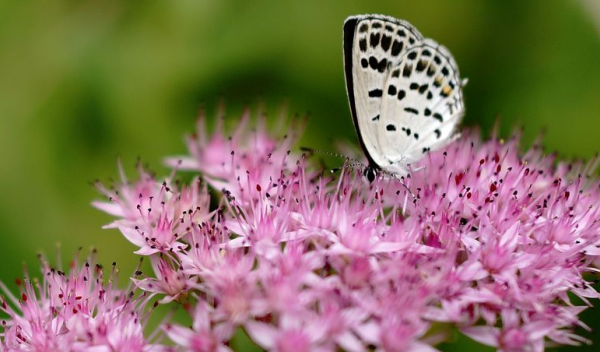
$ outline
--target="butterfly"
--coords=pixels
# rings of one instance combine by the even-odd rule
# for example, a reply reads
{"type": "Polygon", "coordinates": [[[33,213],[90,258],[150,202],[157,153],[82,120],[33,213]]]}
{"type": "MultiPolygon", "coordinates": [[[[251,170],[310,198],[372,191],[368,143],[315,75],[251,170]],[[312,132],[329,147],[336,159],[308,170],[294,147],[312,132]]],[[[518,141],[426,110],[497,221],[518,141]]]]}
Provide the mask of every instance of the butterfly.
{"type": "Polygon", "coordinates": [[[426,153],[441,147],[455,138],[454,130],[465,113],[462,88],[467,82],[460,80],[457,64],[448,49],[431,39],[424,38],[418,30],[409,23],[389,16],[368,14],[353,16],[346,19],[343,29],[343,44],[346,87],[355,128],[362,148],[369,162],[363,173],[371,183],[380,172],[398,176],[406,175],[410,169],[410,164],[416,162],[426,153]]]}

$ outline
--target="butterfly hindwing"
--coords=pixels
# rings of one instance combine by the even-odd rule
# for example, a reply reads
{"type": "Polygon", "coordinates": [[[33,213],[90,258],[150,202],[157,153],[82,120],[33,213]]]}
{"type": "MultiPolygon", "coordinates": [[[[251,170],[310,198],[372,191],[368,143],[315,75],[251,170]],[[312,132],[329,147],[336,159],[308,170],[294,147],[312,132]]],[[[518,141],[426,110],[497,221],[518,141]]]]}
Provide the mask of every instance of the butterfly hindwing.
{"type": "Polygon", "coordinates": [[[390,68],[395,66],[400,58],[405,55],[409,48],[422,42],[422,35],[409,23],[390,17],[378,15],[363,15],[347,18],[344,27],[344,49],[345,73],[348,95],[355,126],[363,149],[371,164],[381,165],[383,152],[379,142],[379,128],[381,124],[381,106],[384,95],[384,86],[389,76],[390,68]]]}
{"type": "Polygon", "coordinates": [[[378,165],[391,172],[395,172],[404,166],[419,159],[423,154],[442,145],[450,140],[457,124],[464,113],[464,106],[458,69],[453,57],[446,48],[429,39],[425,40],[406,51],[398,61],[391,68],[384,85],[377,136],[377,144],[384,163],[378,165]]]}

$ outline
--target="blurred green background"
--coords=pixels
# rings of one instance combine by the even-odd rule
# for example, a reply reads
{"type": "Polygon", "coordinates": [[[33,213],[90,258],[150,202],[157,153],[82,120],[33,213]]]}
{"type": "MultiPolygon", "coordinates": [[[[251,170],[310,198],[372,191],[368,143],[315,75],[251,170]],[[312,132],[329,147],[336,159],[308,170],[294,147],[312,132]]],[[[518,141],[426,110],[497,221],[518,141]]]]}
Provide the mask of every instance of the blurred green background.
{"type": "MultiPolygon", "coordinates": [[[[411,21],[423,34],[445,44],[455,56],[463,76],[470,79],[465,91],[467,112],[463,125],[478,126],[487,134],[499,116],[503,135],[523,125],[528,143],[544,129],[546,151],[558,151],[561,158],[589,158],[600,149],[600,7],[597,0],[517,1],[444,0],[426,1],[198,1],[40,1],[0,0],[0,237],[1,279],[9,282],[20,275],[23,262],[36,269],[35,253],[42,251],[54,258],[56,242],[62,244],[62,257],[69,258],[79,245],[86,249],[95,246],[104,265],[117,260],[125,277],[134,270],[138,258],[131,254],[134,249],[118,232],[100,230],[112,218],[91,208],[90,201],[100,198],[90,181],[115,177],[117,157],[131,170],[138,156],[161,174],[166,170],[161,163],[164,156],[185,153],[182,135],[192,132],[199,107],[205,106],[211,115],[222,97],[226,99],[229,119],[234,123],[243,107],[263,100],[274,117],[283,100],[289,102],[290,113],[312,112],[303,145],[332,150],[335,139],[357,143],[348,109],[342,66],[342,23],[347,16],[360,13],[383,13],[411,21]]],[[[593,326],[600,327],[600,318],[591,310],[583,316],[593,326]]],[[[595,347],[581,347],[577,351],[597,351],[600,345],[600,334],[595,334],[595,347]]],[[[446,352],[469,349],[464,344],[442,346],[446,352]]]]}

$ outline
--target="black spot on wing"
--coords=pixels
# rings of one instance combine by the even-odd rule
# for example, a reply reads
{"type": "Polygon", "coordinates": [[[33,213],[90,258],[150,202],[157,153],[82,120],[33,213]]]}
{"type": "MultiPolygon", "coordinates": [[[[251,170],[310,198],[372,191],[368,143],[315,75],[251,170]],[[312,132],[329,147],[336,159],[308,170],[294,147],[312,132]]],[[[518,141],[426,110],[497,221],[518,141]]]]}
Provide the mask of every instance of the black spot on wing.
{"type": "Polygon", "coordinates": [[[359,47],[361,52],[366,52],[367,48],[367,43],[366,38],[364,38],[359,40],[359,47]]]}
{"type": "Polygon", "coordinates": [[[441,64],[441,60],[439,56],[436,55],[434,58],[435,63],[439,65],[441,64]]]}
{"type": "Polygon", "coordinates": [[[394,70],[392,73],[392,77],[397,78],[398,78],[400,74],[400,70],[398,69],[394,70]]]}
{"type": "Polygon", "coordinates": [[[427,72],[427,76],[431,77],[435,74],[436,70],[435,66],[434,65],[430,65],[428,68],[427,72]]]}
{"type": "Polygon", "coordinates": [[[394,56],[397,56],[402,50],[404,45],[405,44],[401,41],[394,40],[392,46],[391,54],[394,56]]]}
{"type": "Polygon", "coordinates": [[[380,37],[380,33],[371,33],[370,38],[370,46],[374,48],[375,48],[379,45],[380,37]]]}
{"type": "Polygon", "coordinates": [[[430,116],[431,114],[431,110],[428,108],[427,107],[424,111],[424,115],[426,116],[430,116]]]}
{"type": "Polygon", "coordinates": [[[396,131],[396,129],[395,125],[391,124],[389,124],[386,126],[386,130],[389,131],[396,131]]]}
{"type": "Polygon", "coordinates": [[[436,134],[436,138],[439,139],[441,136],[441,131],[438,129],[437,129],[433,132],[436,134]]]}
{"type": "Polygon", "coordinates": [[[428,50],[426,49],[422,51],[422,56],[431,56],[431,52],[428,50]]]}
{"type": "Polygon", "coordinates": [[[389,25],[385,25],[385,30],[389,32],[393,32],[394,29],[391,25],[387,24],[389,25]]]}
{"type": "Polygon", "coordinates": [[[403,73],[402,72],[403,77],[410,77],[412,72],[412,65],[408,65],[408,64],[404,66],[403,73]]]}
{"type": "Polygon", "coordinates": [[[429,147],[424,147],[422,150],[422,152],[423,154],[431,150],[430,149],[429,147]]]}
{"type": "Polygon", "coordinates": [[[373,28],[377,29],[382,27],[382,23],[380,22],[373,22],[372,27],[373,28]]]}
{"type": "Polygon", "coordinates": [[[378,61],[374,56],[371,56],[369,59],[369,64],[371,68],[371,69],[375,70],[377,69],[378,61]]]}
{"type": "Polygon", "coordinates": [[[419,134],[418,133],[414,133],[414,137],[416,141],[417,140],[419,139],[419,134]]]}
{"type": "Polygon", "coordinates": [[[400,90],[398,93],[398,100],[402,100],[406,95],[405,91],[404,90],[400,90]]]}
{"type": "Polygon", "coordinates": [[[376,97],[374,98],[382,97],[382,90],[380,89],[374,89],[368,92],[368,94],[369,97],[376,97]]]}
{"type": "Polygon", "coordinates": [[[417,57],[417,52],[415,51],[411,51],[413,52],[410,52],[407,56],[408,59],[413,60],[417,57]]]}
{"type": "Polygon", "coordinates": [[[441,71],[444,76],[448,76],[449,72],[448,68],[446,67],[444,67],[441,71]]]}
{"type": "Polygon", "coordinates": [[[410,84],[409,88],[412,90],[417,90],[419,88],[419,84],[414,82],[410,84]]]}
{"type": "Polygon", "coordinates": [[[432,117],[441,122],[443,122],[443,117],[438,113],[434,113],[432,117]]]}
{"type": "Polygon", "coordinates": [[[428,91],[427,95],[427,99],[430,100],[431,100],[433,96],[431,92],[432,91],[428,91]]]}
{"type": "Polygon", "coordinates": [[[390,85],[388,88],[388,94],[391,95],[396,95],[397,91],[397,89],[394,85],[390,85]]]}
{"type": "Polygon", "coordinates": [[[372,118],[372,121],[378,121],[380,119],[380,115],[376,115],[376,116],[372,118]]]}
{"type": "Polygon", "coordinates": [[[362,33],[366,33],[369,29],[368,23],[363,23],[359,28],[359,32],[362,33]]]}
{"type": "Polygon", "coordinates": [[[405,109],[404,107],[404,111],[414,114],[418,115],[419,114],[418,110],[410,107],[406,107],[405,109]]]}
{"type": "Polygon", "coordinates": [[[416,70],[417,72],[421,72],[424,71],[427,66],[428,62],[425,60],[419,60],[419,61],[416,66],[416,70]]]}
{"type": "Polygon", "coordinates": [[[384,58],[379,62],[377,69],[380,73],[382,73],[386,70],[387,66],[387,60],[388,59],[384,58]]]}
{"type": "Polygon", "coordinates": [[[428,84],[424,84],[419,87],[419,92],[420,94],[424,94],[427,90],[428,88],[428,84]]]}
{"type": "Polygon", "coordinates": [[[363,68],[367,68],[369,66],[369,62],[366,58],[362,58],[361,61],[361,65],[363,68]]]}
{"type": "Polygon", "coordinates": [[[406,136],[410,136],[411,135],[411,131],[410,128],[406,128],[402,127],[402,131],[403,131],[408,135],[406,136]]]}
{"type": "Polygon", "coordinates": [[[407,36],[406,35],[405,31],[403,30],[398,30],[397,32],[398,36],[403,37],[407,36]]]}
{"type": "Polygon", "coordinates": [[[386,51],[390,48],[392,39],[390,36],[384,35],[383,35],[381,39],[381,46],[384,51],[386,51]]]}

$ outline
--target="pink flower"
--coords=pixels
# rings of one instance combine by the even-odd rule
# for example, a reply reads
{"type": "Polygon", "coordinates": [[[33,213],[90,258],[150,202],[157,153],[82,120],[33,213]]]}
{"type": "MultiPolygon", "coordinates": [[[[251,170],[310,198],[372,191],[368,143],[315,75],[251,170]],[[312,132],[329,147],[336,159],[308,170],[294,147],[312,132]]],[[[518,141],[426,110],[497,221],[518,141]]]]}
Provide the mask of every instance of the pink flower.
{"type": "MultiPolygon", "coordinates": [[[[244,189],[249,191],[248,187],[254,189],[255,185],[261,185],[266,188],[269,184],[277,183],[280,172],[294,167],[295,163],[294,159],[289,160],[288,155],[293,145],[299,137],[303,129],[302,124],[286,129],[291,132],[276,139],[267,129],[265,115],[261,115],[257,123],[251,121],[250,111],[246,110],[232,134],[225,134],[223,127],[224,116],[222,111],[218,113],[216,130],[208,137],[206,129],[204,111],[201,111],[197,124],[197,133],[187,138],[187,144],[190,156],[167,159],[167,164],[178,167],[183,170],[201,171],[205,180],[217,190],[227,189],[234,197],[238,198],[245,195],[244,189]],[[250,127],[251,122],[256,125],[250,127]]],[[[287,116],[280,116],[280,121],[287,121],[287,116]]],[[[275,188],[271,193],[275,196],[277,192],[275,188]]],[[[277,130],[282,131],[281,124],[277,130]]]]}
{"type": "Polygon", "coordinates": [[[252,322],[247,324],[247,328],[250,336],[261,346],[269,351],[280,352],[318,352],[335,351],[334,344],[326,344],[327,340],[323,330],[315,323],[306,326],[296,325],[297,321],[290,319],[290,320],[283,318],[281,326],[275,326],[260,322],[252,322]]]}
{"type": "Polygon", "coordinates": [[[186,245],[180,241],[189,234],[201,222],[209,218],[209,199],[206,187],[201,185],[199,180],[192,181],[190,186],[183,186],[180,191],[169,180],[161,182],[154,179],[154,177],[140,167],[140,180],[132,185],[128,181],[120,164],[121,182],[116,191],[109,191],[102,184],[98,184],[98,188],[108,198],[108,202],[93,202],[94,206],[111,214],[122,218],[104,227],[107,228],[118,228],[129,241],[140,248],[136,253],[142,255],[151,255],[155,253],[166,253],[170,251],[181,251],[186,245]]]}
{"type": "Polygon", "coordinates": [[[178,299],[188,291],[195,286],[195,280],[178,268],[178,264],[174,259],[167,256],[151,256],[151,262],[154,273],[156,274],[156,278],[148,277],[141,279],[132,279],[136,286],[141,289],[148,292],[164,294],[166,296],[159,302],[167,303],[178,299]]]}
{"type": "Polygon", "coordinates": [[[233,249],[221,251],[222,260],[209,270],[199,273],[203,283],[199,285],[200,291],[204,293],[210,301],[214,301],[214,310],[212,318],[218,321],[225,321],[236,326],[242,324],[253,316],[261,316],[267,314],[267,305],[261,292],[256,270],[256,257],[250,253],[246,254],[240,250],[233,249]]]}
{"type": "Polygon", "coordinates": [[[199,301],[194,310],[193,315],[193,324],[191,328],[168,324],[163,327],[168,337],[172,340],[179,346],[183,347],[186,351],[197,352],[232,352],[230,348],[223,344],[231,338],[233,330],[223,325],[213,326],[211,319],[212,308],[205,302],[199,301]]]}
{"type": "Polygon", "coordinates": [[[2,289],[7,296],[9,301],[2,299],[2,311],[10,317],[2,323],[4,330],[1,347],[3,351],[168,351],[166,347],[148,341],[144,334],[144,329],[150,312],[146,308],[150,297],[142,294],[136,297],[133,291],[121,291],[112,286],[118,280],[114,266],[107,284],[104,283],[103,268],[95,263],[95,256],[91,255],[84,265],[72,262],[71,270],[67,273],[51,268],[45,259],[41,257],[43,278],[41,282],[27,277],[21,287],[20,298],[14,297],[2,283],[2,289]]]}
{"type": "Polygon", "coordinates": [[[124,181],[110,203],[95,203],[98,207],[120,218],[112,224],[141,249],[137,253],[150,257],[154,273],[134,282],[150,295],[165,295],[160,303],[176,302],[184,305],[193,323],[190,329],[172,323],[163,327],[167,335],[182,349],[198,351],[226,351],[235,329],[244,329],[256,344],[269,351],[435,351],[434,345],[446,339],[448,334],[433,327],[442,322],[480,342],[504,351],[542,351],[547,343],[574,344],[586,341],[573,333],[575,327],[587,328],[577,316],[600,296],[586,279],[600,256],[600,195],[598,180],[590,176],[595,164],[564,164],[544,155],[537,147],[521,155],[517,137],[505,142],[496,138],[486,142],[469,132],[443,150],[426,154],[406,178],[383,177],[369,185],[357,171],[346,168],[338,175],[323,177],[307,157],[293,153],[293,138],[275,138],[260,119],[255,130],[247,112],[230,138],[221,125],[208,137],[201,116],[197,135],[187,140],[191,157],[168,159],[170,165],[202,173],[200,177],[215,190],[211,208],[207,190],[194,181],[190,187],[172,187],[170,181],[159,183],[142,171],[140,181],[129,187],[124,181]],[[570,299],[574,294],[582,300],[577,305],[570,299]]]}
{"type": "Polygon", "coordinates": [[[411,187],[421,189],[419,202],[410,208],[411,217],[420,216],[436,223],[438,214],[447,215],[457,237],[462,239],[461,251],[465,260],[456,263],[464,288],[475,287],[475,291],[466,295],[455,292],[441,301],[448,310],[446,315],[456,321],[465,321],[457,314],[456,308],[471,316],[467,321],[475,322],[480,313],[490,327],[464,327],[464,331],[475,337],[474,331],[487,331],[496,338],[477,338],[488,344],[510,350],[517,347],[537,349],[544,345],[544,336],[561,343],[573,343],[578,339],[564,339],[563,329],[580,323],[574,314],[564,315],[565,311],[556,300],[571,304],[566,292],[585,292],[585,297],[598,298],[598,294],[582,277],[593,257],[585,260],[585,249],[598,242],[600,225],[593,221],[599,214],[596,208],[600,199],[597,189],[597,181],[584,181],[584,175],[589,172],[584,165],[559,165],[554,169],[552,159],[543,157],[540,151],[535,149],[520,157],[516,138],[506,143],[494,140],[483,143],[474,137],[469,136],[451,145],[445,151],[431,154],[420,163],[422,177],[411,177],[411,187]],[[532,316],[538,316],[544,320],[530,321],[532,316]],[[499,323],[503,328],[491,328],[499,323]],[[510,322],[506,321],[509,312],[511,317],[510,322]]]}

